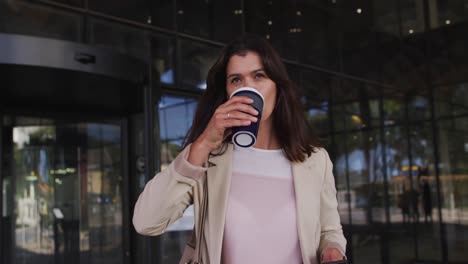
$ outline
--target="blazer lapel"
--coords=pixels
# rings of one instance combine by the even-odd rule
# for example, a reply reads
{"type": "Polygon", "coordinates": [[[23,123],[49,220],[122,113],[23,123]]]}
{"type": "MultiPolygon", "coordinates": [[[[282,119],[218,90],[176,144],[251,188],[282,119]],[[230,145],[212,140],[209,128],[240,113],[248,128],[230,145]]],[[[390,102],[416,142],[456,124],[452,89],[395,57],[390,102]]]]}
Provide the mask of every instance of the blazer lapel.
{"type": "Polygon", "coordinates": [[[228,197],[230,189],[232,170],[232,156],[233,148],[232,144],[228,144],[228,147],[226,151],[223,155],[213,157],[209,159],[210,166],[207,171],[208,195],[208,216],[206,223],[205,230],[209,230],[206,236],[208,238],[206,242],[209,249],[209,263],[220,263],[223,239],[226,210],[228,197]]]}

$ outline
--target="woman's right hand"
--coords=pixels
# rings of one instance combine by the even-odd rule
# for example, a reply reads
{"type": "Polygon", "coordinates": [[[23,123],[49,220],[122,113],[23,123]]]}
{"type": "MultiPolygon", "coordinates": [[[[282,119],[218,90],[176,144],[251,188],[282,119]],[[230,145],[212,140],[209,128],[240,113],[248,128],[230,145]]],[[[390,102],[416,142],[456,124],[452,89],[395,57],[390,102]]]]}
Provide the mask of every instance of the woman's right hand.
{"type": "Polygon", "coordinates": [[[192,164],[200,166],[204,164],[209,154],[220,146],[227,135],[228,136],[231,132],[231,128],[239,126],[247,126],[251,124],[251,122],[257,122],[258,111],[252,106],[253,100],[245,96],[234,96],[227,101],[219,106],[215,111],[203,133],[202,133],[192,145],[188,160],[192,164]]]}

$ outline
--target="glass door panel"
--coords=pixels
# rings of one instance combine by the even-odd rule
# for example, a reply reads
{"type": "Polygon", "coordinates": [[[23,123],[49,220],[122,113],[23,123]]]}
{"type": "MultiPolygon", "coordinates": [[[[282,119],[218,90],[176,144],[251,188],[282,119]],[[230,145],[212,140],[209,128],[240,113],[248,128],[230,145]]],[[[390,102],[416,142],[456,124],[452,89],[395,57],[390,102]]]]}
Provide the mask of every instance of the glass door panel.
{"type": "Polygon", "coordinates": [[[122,174],[121,129],[120,121],[96,123],[80,122],[63,122],[56,120],[13,116],[5,118],[3,128],[4,162],[11,165],[4,167],[4,188],[10,188],[3,213],[6,219],[11,219],[7,233],[10,241],[3,242],[12,245],[11,263],[48,263],[55,264],[68,263],[123,263],[122,194],[122,174]]]}

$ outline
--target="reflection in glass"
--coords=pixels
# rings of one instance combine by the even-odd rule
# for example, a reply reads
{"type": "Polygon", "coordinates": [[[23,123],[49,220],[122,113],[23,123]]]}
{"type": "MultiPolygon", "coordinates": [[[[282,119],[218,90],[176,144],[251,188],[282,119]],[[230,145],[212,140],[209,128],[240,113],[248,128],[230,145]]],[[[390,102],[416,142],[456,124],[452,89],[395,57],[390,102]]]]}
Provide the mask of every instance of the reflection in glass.
{"type": "Polygon", "coordinates": [[[384,125],[387,126],[391,126],[397,124],[402,124],[405,119],[405,111],[404,107],[405,103],[402,95],[396,91],[386,91],[382,101],[384,125]]]}
{"type": "Polygon", "coordinates": [[[182,68],[181,69],[181,83],[184,88],[193,89],[199,89],[203,90],[206,89],[206,80],[208,72],[211,66],[212,66],[216,59],[220,50],[220,48],[215,47],[200,43],[197,43],[190,40],[181,40],[181,59],[180,63],[182,68]]]}
{"type": "Polygon", "coordinates": [[[161,155],[161,170],[165,169],[175,158],[180,151],[187,132],[190,129],[194,114],[197,102],[194,98],[188,98],[168,96],[163,96],[160,100],[158,108],[160,120],[161,155]]]}
{"type": "Polygon", "coordinates": [[[401,34],[404,36],[412,35],[416,33],[424,32],[425,28],[424,1],[422,0],[403,0],[399,1],[400,13],[401,34]]]}
{"type": "MultiPolygon", "coordinates": [[[[381,263],[381,258],[380,251],[381,253],[380,245],[381,241],[379,236],[374,233],[372,233],[367,230],[362,230],[360,231],[354,231],[351,242],[353,246],[353,263],[374,263],[378,264],[381,263]]],[[[354,228],[354,230],[358,230],[358,228],[354,228]]]]}
{"type": "Polygon", "coordinates": [[[445,27],[449,26],[466,21],[468,17],[468,9],[466,5],[466,1],[454,0],[447,0],[443,1],[430,1],[428,2],[430,13],[429,19],[431,28],[445,27]]]}
{"type": "Polygon", "coordinates": [[[242,33],[242,23],[244,15],[244,11],[242,8],[242,0],[231,0],[229,1],[213,1],[213,20],[214,25],[212,25],[214,35],[214,39],[219,41],[228,42],[234,38],[242,33]]]}
{"type": "Polygon", "coordinates": [[[413,223],[418,219],[413,218],[414,206],[415,204],[411,202],[411,183],[412,177],[409,173],[409,165],[407,133],[405,127],[390,127],[385,129],[384,135],[386,146],[385,150],[387,170],[386,171],[388,182],[389,211],[391,226],[389,249],[391,258],[390,259],[391,263],[402,263],[410,261],[415,258],[415,239],[414,241],[415,232],[413,223]]]}
{"type": "Polygon", "coordinates": [[[0,32],[29,35],[74,41],[80,41],[81,17],[72,14],[38,5],[36,5],[23,1],[14,0],[10,1],[6,0],[0,0],[0,32]]]}
{"type": "Polygon", "coordinates": [[[350,183],[350,192],[354,193],[356,200],[352,207],[352,221],[354,225],[365,224],[371,224],[375,222],[385,222],[384,213],[383,200],[384,196],[383,175],[381,171],[382,164],[381,159],[381,145],[379,142],[377,131],[365,131],[361,132],[347,134],[347,158],[350,183]]]}
{"type": "Polygon", "coordinates": [[[87,1],[89,9],[100,12],[110,15],[131,20],[143,23],[152,22],[149,19],[149,12],[148,8],[149,6],[146,0],[113,0],[110,5],[108,1],[87,1]]]}
{"type": "Polygon", "coordinates": [[[113,263],[123,263],[122,220],[122,186],[120,126],[111,124],[85,123],[48,125],[41,124],[41,119],[26,119],[16,118],[15,122],[4,126],[5,134],[11,135],[6,144],[6,152],[12,152],[11,161],[14,165],[5,174],[11,173],[14,186],[14,210],[12,237],[14,263],[102,263],[103,261],[113,263]]]}
{"type": "Polygon", "coordinates": [[[433,139],[432,130],[429,123],[423,123],[410,127],[410,135],[411,163],[406,173],[411,175],[409,201],[410,199],[410,215],[416,223],[418,223],[416,232],[418,255],[421,259],[428,260],[441,260],[441,249],[439,221],[437,210],[438,203],[437,198],[433,139]]]}
{"type": "Polygon", "coordinates": [[[398,17],[399,16],[398,11],[398,2],[394,1],[373,1],[373,17],[375,26],[377,31],[382,35],[378,36],[382,39],[379,40],[385,41],[392,40],[400,38],[400,31],[398,17]]]}
{"type": "Polygon", "coordinates": [[[291,11],[286,18],[287,24],[287,37],[283,38],[285,42],[285,53],[291,53],[291,57],[304,63],[334,70],[337,70],[339,66],[339,53],[340,37],[338,32],[340,32],[339,24],[340,18],[338,14],[338,5],[334,4],[330,1],[297,1],[295,6],[291,5],[291,11]],[[289,40],[295,40],[294,42],[289,40]]]}
{"type": "Polygon", "coordinates": [[[321,108],[312,108],[308,109],[306,114],[307,118],[308,121],[315,133],[327,133],[329,125],[328,112],[328,104],[329,103],[325,102],[319,107],[321,108]]]}
{"type": "Polygon", "coordinates": [[[435,92],[436,116],[457,116],[465,114],[468,114],[468,83],[459,83],[452,86],[443,86],[435,88],[435,92]]]}
{"type": "Polygon", "coordinates": [[[375,25],[374,16],[377,17],[374,13],[373,3],[380,4],[378,1],[340,1],[340,9],[341,23],[340,28],[342,32],[342,63],[344,72],[356,76],[362,77],[368,79],[376,80],[379,75],[377,71],[379,69],[377,60],[379,57],[377,53],[377,46],[378,34],[375,30],[375,25]]]}
{"type": "MultiPolygon", "coordinates": [[[[187,132],[191,126],[197,102],[194,98],[190,98],[169,96],[163,96],[160,100],[158,107],[160,121],[161,161],[161,170],[166,169],[180,152],[187,132]]],[[[189,238],[194,225],[194,211],[193,206],[189,206],[184,213],[181,219],[172,224],[168,229],[166,233],[161,236],[162,242],[164,263],[178,263],[186,242],[189,238]]]]}
{"type": "Polygon", "coordinates": [[[127,54],[136,58],[146,61],[149,55],[149,43],[147,35],[144,31],[142,31],[108,22],[92,19],[90,22],[90,43],[120,52],[120,53],[127,54]]]}
{"type": "Polygon", "coordinates": [[[389,184],[390,214],[390,221],[394,223],[405,223],[410,222],[409,211],[409,200],[402,201],[403,192],[410,190],[410,185],[411,175],[409,175],[409,163],[406,130],[404,127],[391,127],[384,130],[385,140],[386,144],[385,155],[386,155],[387,175],[389,184]]]}
{"type": "Polygon", "coordinates": [[[378,125],[378,115],[379,111],[378,104],[379,104],[377,99],[373,100],[353,102],[341,105],[338,104],[333,106],[334,112],[334,126],[336,130],[344,130],[361,129],[365,128],[369,126],[374,126],[378,125]]]}
{"type": "Polygon", "coordinates": [[[380,256],[378,248],[382,235],[382,224],[386,221],[385,216],[384,195],[385,197],[384,180],[382,170],[381,144],[379,142],[378,131],[372,130],[353,133],[346,134],[347,157],[350,191],[350,196],[355,198],[351,202],[351,219],[353,226],[353,254],[354,262],[359,263],[380,263],[380,256]]]}
{"type": "Polygon", "coordinates": [[[197,0],[180,0],[176,1],[177,7],[177,26],[179,31],[190,34],[204,37],[209,38],[211,37],[210,27],[211,7],[212,3],[211,1],[197,0]]]}
{"type": "MultiPolygon", "coordinates": [[[[462,262],[466,261],[466,246],[468,243],[468,150],[468,118],[454,118],[439,122],[440,160],[439,166],[440,172],[440,179],[442,198],[441,204],[442,210],[442,218],[446,230],[449,261],[458,262],[462,262]]],[[[436,188],[432,183],[431,190],[436,188]]]]}
{"type": "MultiPolygon", "coordinates": [[[[301,76],[301,87],[304,92],[305,96],[305,107],[307,111],[307,115],[309,123],[311,124],[313,129],[316,129],[317,133],[323,135],[329,133],[329,119],[328,115],[329,107],[329,97],[330,79],[327,75],[319,73],[320,72],[303,71],[300,76],[301,76]]],[[[292,70],[295,68],[289,68],[292,70]]]]}
{"type": "Polygon", "coordinates": [[[337,191],[338,209],[340,216],[341,223],[345,225],[350,223],[350,216],[349,211],[351,206],[355,204],[356,197],[355,197],[354,193],[348,192],[347,183],[348,185],[347,176],[347,170],[346,147],[346,139],[344,135],[335,135],[335,154],[333,160],[333,164],[336,187],[337,191]]]}
{"type": "MultiPolygon", "coordinates": [[[[434,30],[427,34],[426,41],[428,49],[428,56],[429,62],[427,64],[431,81],[435,86],[455,86],[459,83],[464,83],[467,81],[466,76],[468,76],[468,67],[465,66],[468,58],[468,53],[465,48],[468,44],[468,27],[465,25],[466,21],[457,25],[453,25],[453,23],[444,26],[443,29],[434,30]]],[[[464,13],[468,10],[468,5],[465,3],[464,13]]],[[[441,4],[447,1],[439,1],[441,4]]],[[[460,8],[458,11],[463,12],[460,8]]],[[[461,3],[466,1],[458,1],[461,3]]]]}
{"type": "MultiPolygon", "coordinates": [[[[245,21],[246,31],[252,33],[257,34],[263,36],[268,39],[273,39],[277,37],[277,36],[273,34],[273,30],[276,29],[278,22],[278,16],[274,16],[274,10],[278,9],[278,2],[265,0],[259,0],[255,1],[244,1],[245,9],[245,21]]],[[[279,49],[277,50],[280,52],[283,50],[279,49]]]]}
{"type": "Polygon", "coordinates": [[[380,117],[379,108],[378,92],[377,88],[363,83],[349,80],[342,81],[342,85],[334,87],[332,94],[333,105],[332,109],[333,113],[334,129],[337,130],[345,130],[360,129],[378,126],[380,117]]]}
{"type": "Polygon", "coordinates": [[[429,120],[431,116],[430,109],[430,105],[429,98],[425,96],[415,96],[409,101],[408,106],[408,112],[410,121],[429,120]]]}
{"type": "Polygon", "coordinates": [[[175,1],[171,0],[153,0],[149,2],[149,6],[151,11],[151,16],[150,21],[146,21],[153,25],[164,28],[173,29],[174,27],[175,19],[175,15],[174,11],[175,1]]]}
{"type": "Polygon", "coordinates": [[[160,82],[166,84],[175,84],[174,75],[173,55],[174,53],[173,42],[169,39],[163,37],[157,36],[151,36],[151,50],[152,58],[151,62],[152,62],[153,69],[157,71],[159,75],[160,82]]]}

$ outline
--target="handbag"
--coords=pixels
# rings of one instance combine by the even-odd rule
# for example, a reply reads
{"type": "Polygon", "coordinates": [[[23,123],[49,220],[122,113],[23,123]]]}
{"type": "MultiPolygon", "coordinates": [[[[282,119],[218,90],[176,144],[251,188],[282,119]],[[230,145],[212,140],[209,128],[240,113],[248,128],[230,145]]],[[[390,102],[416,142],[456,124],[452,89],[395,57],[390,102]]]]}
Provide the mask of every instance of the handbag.
{"type": "Polygon", "coordinates": [[[178,264],[202,264],[202,251],[204,232],[204,228],[207,211],[208,204],[207,193],[208,195],[207,188],[207,180],[205,179],[203,187],[203,197],[201,198],[198,215],[196,211],[194,216],[198,216],[198,221],[194,221],[196,223],[192,232],[192,236],[189,242],[185,245],[184,251],[180,260],[178,264]]]}

